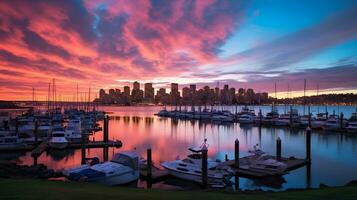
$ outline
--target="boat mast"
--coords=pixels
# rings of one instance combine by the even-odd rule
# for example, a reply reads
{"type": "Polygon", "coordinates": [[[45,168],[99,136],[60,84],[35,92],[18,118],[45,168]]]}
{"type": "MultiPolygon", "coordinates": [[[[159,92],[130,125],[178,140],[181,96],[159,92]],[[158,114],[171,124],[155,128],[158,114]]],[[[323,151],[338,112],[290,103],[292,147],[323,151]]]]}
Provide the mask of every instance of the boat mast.
{"type": "Polygon", "coordinates": [[[317,101],[318,104],[317,109],[318,107],[318,112],[316,113],[319,113],[319,106],[320,104],[318,94],[319,96],[319,84],[317,84],[316,89],[316,94],[318,102],[317,101]]]}
{"type": "Polygon", "coordinates": [[[304,97],[303,104],[303,108],[304,116],[306,114],[305,110],[306,100],[306,79],[304,79],[304,95],[303,99],[304,97]]]}
{"type": "Polygon", "coordinates": [[[50,96],[51,86],[51,82],[49,82],[48,90],[47,101],[47,110],[49,113],[50,109],[50,96]]]}

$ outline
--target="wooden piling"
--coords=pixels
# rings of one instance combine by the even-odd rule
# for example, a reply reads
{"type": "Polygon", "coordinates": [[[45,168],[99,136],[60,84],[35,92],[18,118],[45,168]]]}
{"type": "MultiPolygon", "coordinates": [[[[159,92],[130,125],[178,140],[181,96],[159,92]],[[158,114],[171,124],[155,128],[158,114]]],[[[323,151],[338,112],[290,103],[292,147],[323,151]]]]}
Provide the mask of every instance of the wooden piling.
{"type": "Polygon", "coordinates": [[[147,187],[150,188],[151,188],[152,184],[152,152],[151,148],[148,148],[147,151],[147,181],[146,179],[147,183],[147,187]]]}
{"type": "Polygon", "coordinates": [[[312,128],[311,127],[311,117],[312,115],[310,109],[310,105],[308,108],[309,117],[308,115],[308,127],[312,128]]]}
{"type": "Polygon", "coordinates": [[[311,129],[309,126],[306,130],[306,160],[310,161],[311,159],[311,129]]]}
{"type": "Polygon", "coordinates": [[[81,155],[82,157],[81,164],[85,164],[86,162],[86,138],[84,134],[82,134],[81,141],[81,155]]]}
{"type": "Polygon", "coordinates": [[[104,142],[108,142],[109,135],[108,131],[109,133],[109,117],[107,114],[104,119],[104,125],[103,136],[103,140],[104,142]]]}
{"type": "Polygon", "coordinates": [[[202,149],[202,184],[204,188],[206,188],[208,184],[208,160],[207,162],[208,158],[208,150],[206,146],[204,145],[202,149]]]}
{"type": "Polygon", "coordinates": [[[239,141],[237,138],[235,141],[235,152],[234,157],[235,155],[234,159],[235,157],[235,164],[234,164],[237,169],[239,168],[239,141]]]}
{"type": "Polygon", "coordinates": [[[279,136],[276,141],[276,159],[279,161],[281,161],[281,140],[279,136]]]}
{"type": "Polygon", "coordinates": [[[343,119],[344,115],[341,111],[340,116],[340,129],[342,130],[344,128],[343,125],[343,119]]]}
{"type": "Polygon", "coordinates": [[[228,158],[228,156],[229,155],[225,154],[225,161],[226,161],[230,160],[228,158]]]}

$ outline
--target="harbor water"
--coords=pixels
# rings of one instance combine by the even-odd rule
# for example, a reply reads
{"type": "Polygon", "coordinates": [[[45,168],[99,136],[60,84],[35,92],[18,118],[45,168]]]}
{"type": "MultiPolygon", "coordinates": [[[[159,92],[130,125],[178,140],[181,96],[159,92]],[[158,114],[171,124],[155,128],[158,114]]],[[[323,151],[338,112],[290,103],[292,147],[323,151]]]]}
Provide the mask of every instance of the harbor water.
{"type": "MultiPolygon", "coordinates": [[[[120,148],[109,148],[109,159],[117,152],[128,150],[135,150],[145,159],[147,147],[152,149],[154,165],[159,166],[161,162],[185,157],[189,153],[187,149],[193,146],[200,146],[206,137],[209,145],[208,154],[210,158],[224,160],[227,153],[229,159],[234,159],[234,141],[239,138],[240,144],[240,157],[247,155],[248,150],[257,144],[264,151],[275,156],[275,146],[277,137],[281,138],[282,144],[282,156],[287,157],[293,156],[299,158],[305,158],[305,133],[304,129],[275,128],[248,126],[243,126],[238,123],[221,124],[201,122],[196,120],[182,120],[160,117],[153,115],[163,108],[156,106],[145,106],[119,107],[110,106],[99,108],[107,112],[111,118],[109,122],[109,140],[121,140],[124,145],[120,148]]],[[[357,135],[342,133],[318,131],[313,131],[311,136],[312,144],[311,154],[312,160],[311,166],[305,166],[290,172],[278,180],[255,180],[244,178],[239,179],[239,188],[243,190],[261,189],[266,190],[281,190],[297,188],[319,187],[321,183],[330,186],[340,186],[357,179],[357,135]]],[[[44,164],[53,169],[59,170],[80,165],[81,161],[81,150],[68,149],[60,151],[49,150],[37,158],[37,162],[44,164]]],[[[314,106],[309,109],[314,114],[327,110],[330,114],[343,112],[346,119],[355,111],[355,107],[347,106],[318,106],[314,106]]],[[[18,152],[14,153],[0,153],[0,159],[17,161],[17,163],[31,165],[34,161],[31,152],[25,153],[18,152]]],[[[153,185],[154,188],[189,187],[178,180],[164,180],[153,185]]],[[[87,149],[87,157],[99,157],[102,161],[104,150],[100,148],[96,149],[87,149]]],[[[271,110],[271,106],[255,106],[256,113],[261,109],[264,114],[271,110]]],[[[97,132],[89,138],[98,141],[103,139],[103,132],[97,132]]],[[[308,111],[307,107],[299,106],[293,106],[302,114],[308,111]]],[[[233,114],[237,108],[238,112],[241,107],[228,106],[222,109],[230,110],[233,114]]],[[[278,106],[279,113],[288,112],[289,108],[282,106],[278,106]]],[[[145,187],[145,181],[139,180],[134,186],[145,187]]],[[[175,108],[166,108],[170,110],[175,108]]]]}

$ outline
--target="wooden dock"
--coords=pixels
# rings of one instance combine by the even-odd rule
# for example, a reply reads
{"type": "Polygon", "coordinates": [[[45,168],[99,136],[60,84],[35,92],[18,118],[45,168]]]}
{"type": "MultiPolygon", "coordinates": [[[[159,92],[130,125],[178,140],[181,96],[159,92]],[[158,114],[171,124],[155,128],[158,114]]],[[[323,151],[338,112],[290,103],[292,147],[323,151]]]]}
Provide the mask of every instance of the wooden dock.
{"type": "MultiPolygon", "coordinates": [[[[47,141],[42,141],[37,147],[34,143],[30,143],[15,147],[0,148],[0,152],[18,152],[16,151],[25,152],[32,152],[32,155],[39,155],[43,152],[48,148],[47,141]]],[[[97,148],[110,147],[114,147],[118,148],[122,146],[122,142],[120,141],[110,141],[106,142],[102,141],[90,141],[85,144],[86,149],[87,148],[97,148]]],[[[67,147],[67,148],[76,149],[80,149],[82,146],[80,142],[75,142],[77,143],[69,143],[67,147]]]]}
{"type": "MultiPolygon", "coordinates": [[[[246,169],[242,167],[248,161],[249,157],[244,157],[239,159],[240,165],[239,169],[238,169],[234,167],[235,161],[236,160],[231,160],[223,162],[221,165],[225,166],[229,166],[234,172],[238,172],[239,176],[249,178],[262,178],[275,175],[277,174],[267,172],[267,171],[255,169],[246,169]]],[[[304,166],[309,163],[309,161],[304,159],[291,157],[291,158],[282,157],[280,161],[287,165],[287,167],[286,172],[291,171],[300,167],[304,166]]]]}

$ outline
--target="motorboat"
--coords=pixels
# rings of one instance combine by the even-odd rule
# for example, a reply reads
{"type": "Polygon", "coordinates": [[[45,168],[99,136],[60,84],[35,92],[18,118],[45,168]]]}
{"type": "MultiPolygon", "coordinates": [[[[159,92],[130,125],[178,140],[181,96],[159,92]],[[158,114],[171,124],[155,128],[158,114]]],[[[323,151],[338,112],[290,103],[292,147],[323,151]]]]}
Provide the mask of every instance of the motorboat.
{"type": "Polygon", "coordinates": [[[255,145],[253,150],[249,150],[250,156],[248,156],[248,161],[245,163],[240,164],[240,168],[249,170],[254,171],[258,171],[271,174],[272,175],[284,175],[287,168],[287,166],[285,163],[277,161],[274,156],[269,155],[260,149],[259,150],[258,145],[255,145]]]}
{"type": "Polygon", "coordinates": [[[81,141],[82,135],[81,123],[80,119],[70,119],[65,130],[65,138],[69,141],[73,142],[77,142],[81,141]]]}
{"type": "Polygon", "coordinates": [[[217,122],[233,122],[234,120],[234,118],[232,114],[228,111],[214,111],[212,114],[211,119],[212,121],[217,122]]]}
{"type": "Polygon", "coordinates": [[[331,115],[325,122],[325,123],[322,128],[327,131],[335,131],[339,130],[344,127],[346,126],[347,122],[347,120],[343,119],[340,119],[339,116],[335,115],[331,115]],[[342,120],[342,122],[340,121],[342,120]],[[341,126],[342,124],[342,128],[341,126]]]}
{"type": "Polygon", "coordinates": [[[112,160],[101,163],[99,163],[99,159],[95,159],[95,161],[87,164],[82,165],[78,167],[62,171],[63,173],[69,180],[76,181],[81,181],[96,182],[107,185],[117,185],[126,184],[134,181],[138,179],[140,174],[139,171],[139,157],[136,152],[129,151],[127,152],[121,152],[114,155],[112,160]]]}
{"type": "Polygon", "coordinates": [[[0,149],[8,149],[13,148],[22,147],[26,146],[26,144],[23,139],[20,138],[16,135],[0,135],[0,149]]]}
{"type": "Polygon", "coordinates": [[[286,114],[281,114],[279,118],[275,120],[274,125],[277,126],[288,126],[295,127],[300,125],[300,118],[296,109],[292,109],[286,114]]]}
{"type": "Polygon", "coordinates": [[[349,120],[348,123],[347,127],[346,125],[347,132],[352,133],[357,133],[357,108],[355,113],[352,113],[352,115],[349,120]]]}
{"type": "Polygon", "coordinates": [[[249,114],[244,114],[240,116],[238,120],[240,124],[251,124],[255,123],[255,119],[256,119],[255,115],[249,114]]]}
{"type": "Polygon", "coordinates": [[[164,110],[160,110],[157,114],[154,114],[161,117],[165,117],[169,116],[169,111],[166,110],[166,109],[162,109],[164,110]]]}
{"type": "MultiPolygon", "coordinates": [[[[171,175],[178,178],[185,180],[197,182],[202,182],[202,146],[197,148],[189,148],[190,153],[186,158],[173,161],[168,161],[161,163],[161,166],[168,170],[171,175]]],[[[218,167],[220,163],[216,161],[213,161],[210,159],[207,160],[208,176],[208,182],[220,182],[224,181],[231,176],[231,173],[225,169],[218,167]]]]}
{"type": "Polygon", "coordinates": [[[48,144],[51,148],[58,149],[62,149],[66,148],[68,144],[68,140],[65,137],[65,133],[62,129],[56,128],[52,133],[50,140],[49,139],[48,144]]]}
{"type": "Polygon", "coordinates": [[[279,115],[278,113],[274,108],[271,112],[267,113],[265,117],[262,120],[262,124],[265,125],[275,125],[275,122],[278,118],[279,120],[279,115]]]}

